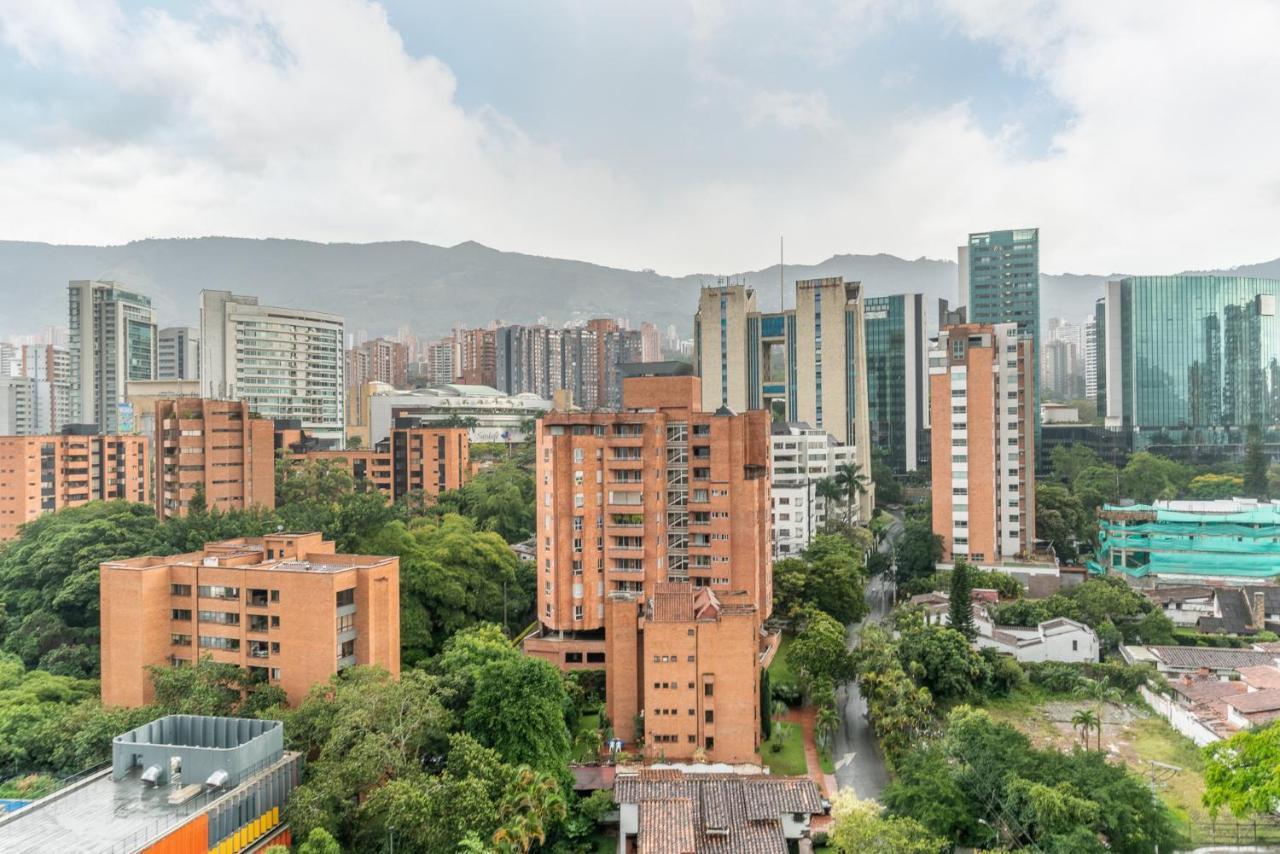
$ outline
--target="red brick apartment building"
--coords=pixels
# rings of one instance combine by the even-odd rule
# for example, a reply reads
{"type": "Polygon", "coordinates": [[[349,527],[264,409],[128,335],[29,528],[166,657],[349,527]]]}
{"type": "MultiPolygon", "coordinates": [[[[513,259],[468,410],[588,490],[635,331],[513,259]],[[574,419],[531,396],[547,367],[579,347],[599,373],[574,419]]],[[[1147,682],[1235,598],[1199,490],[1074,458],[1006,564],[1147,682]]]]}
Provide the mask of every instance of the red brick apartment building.
{"type": "Polygon", "coordinates": [[[91,501],[117,499],[143,503],[149,502],[149,470],[147,437],[131,435],[101,435],[85,432],[91,427],[71,426],[58,435],[30,436],[0,436],[0,542],[17,537],[19,527],[45,513],[85,504],[91,501]]]}
{"type": "Polygon", "coordinates": [[[399,599],[399,560],[393,557],[336,554],[334,544],[318,534],[279,534],[206,544],[200,552],[126,559],[102,563],[100,585],[102,698],[105,705],[138,707],[154,699],[147,665],[183,665],[207,654],[214,660],[245,667],[284,689],[291,705],[303,698],[311,686],[352,665],[376,664],[398,675],[400,667],[399,599]]]}
{"type": "Polygon", "coordinates": [[[605,669],[608,711],[617,735],[630,745],[637,740],[636,719],[643,719],[644,739],[651,755],[688,760],[699,749],[720,762],[756,760],[759,743],[759,671],[773,641],[761,632],[772,603],[769,490],[769,415],[764,412],[702,411],[700,379],[691,375],[650,375],[625,378],[623,412],[550,412],[539,422],[537,440],[538,631],[525,642],[524,650],[568,669],[605,669]]]}
{"type": "Polygon", "coordinates": [[[252,417],[247,402],[188,398],[156,401],[156,443],[155,500],[159,519],[185,516],[198,487],[202,487],[207,507],[227,511],[259,507],[272,510],[275,506],[274,425],[271,420],[252,417]]]}
{"type": "Polygon", "coordinates": [[[468,428],[421,426],[415,418],[399,419],[389,437],[374,448],[339,451],[306,451],[289,455],[294,460],[332,460],[342,463],[358,483],[380,491],[392,502],[412,492],[419,491],[432,498],[444,491],[459,488],[469,480],[471,471],[468,428]]]}
{"type": "Polygon", "coordinates": [[[942,538],[945,561],[961,555],[978,564],[989,565],[1032,555],[1035,525],[1034,360],[1032,340],[1018,337],[1015,324],[967,325],[944,327],[929,355],[932,470],[932,516],[934,533],[942,538]]]}

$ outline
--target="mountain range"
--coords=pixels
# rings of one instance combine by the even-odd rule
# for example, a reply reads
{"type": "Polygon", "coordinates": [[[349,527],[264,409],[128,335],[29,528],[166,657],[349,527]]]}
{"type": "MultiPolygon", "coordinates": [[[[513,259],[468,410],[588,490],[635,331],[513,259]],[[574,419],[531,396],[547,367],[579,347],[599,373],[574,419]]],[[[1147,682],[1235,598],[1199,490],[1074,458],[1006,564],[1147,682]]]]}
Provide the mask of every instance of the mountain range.
{"type": "MultiPolygon", "coordinates": [[[[700,285],[714,284],[721,276],[693,274],[677,277],[497,250],[469,241],[449,248],[408,241],[364,244],[310,242],[298,240],[208,237],[185,239],[148,239],[115,246],[79,246],[0,240],[0,331],[0,337],[37,333],[47,326],[66,324],[66,282],[87,278],[117,280],[151,297],[161,326],[197,324],[199,291],[221,289],[258,296],[264,303],[312,308],[344,315],[349,331],[365,330],[370,336],[391,334],[404,325],[420,336],[445,335],[455,324],[482,325],[494,320],[527,324],[543,318],[552,325],[604,315],[675,326],[683,337],[690,333],[700,285]]],[[[868,296],[919,291],[927,296],[926,311],[932,316],[936,298],[956,299],[957,271],[955,261],[877,255],[836,255],[816,264],[790,264],[731,274],[726,278],[755,287],[762,310],[776,310],[781,281],[786,283],[787,305],[793,304],[793,280],[837,275],[863,283],[868,296]]],[[[1081,320],[1090,313],[1107,275],[1042,275],[1042,315],[1081,320]]],[[[1280,278],[1280,261],[1276,260],[1213,272],[1280,278]]]]}

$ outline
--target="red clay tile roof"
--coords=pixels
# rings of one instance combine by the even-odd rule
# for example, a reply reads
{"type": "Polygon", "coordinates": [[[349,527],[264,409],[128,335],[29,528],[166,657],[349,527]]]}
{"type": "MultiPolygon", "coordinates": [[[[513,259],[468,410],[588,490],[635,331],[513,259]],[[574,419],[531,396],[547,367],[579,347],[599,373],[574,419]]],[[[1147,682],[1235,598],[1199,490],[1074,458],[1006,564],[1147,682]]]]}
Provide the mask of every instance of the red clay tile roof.
{"type": "Polygon", "coordinates": [[[1223,702],[1243,713],[1274,711],[1280,711],[1280,689],[1241,693],[1227,698],[1223,702]]]}
{"type": "Polygon", "coordinates": [[[1260,691],[1270,689],[1280,689],[1280,668],[1270,665],[1257,665],[1237,669],[1242,681],[1246,683],[1251,687],[1260,691]]]}

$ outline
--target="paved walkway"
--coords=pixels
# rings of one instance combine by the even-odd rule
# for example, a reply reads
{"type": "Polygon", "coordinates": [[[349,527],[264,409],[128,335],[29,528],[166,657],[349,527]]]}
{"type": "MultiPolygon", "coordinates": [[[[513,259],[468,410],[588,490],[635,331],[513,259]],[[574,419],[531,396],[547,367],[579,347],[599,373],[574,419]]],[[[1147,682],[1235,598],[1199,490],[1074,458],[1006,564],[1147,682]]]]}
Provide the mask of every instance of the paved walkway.
{"type": "Polygon", "coordinates": [[[784,720],[800,726],[803,734],[804,751],[809,775],[828,799],[833,798],[837,788],[835,777],[822,771],[815,738],[816,709],[807,706],[800,708],[789,708],[784,720]]]}

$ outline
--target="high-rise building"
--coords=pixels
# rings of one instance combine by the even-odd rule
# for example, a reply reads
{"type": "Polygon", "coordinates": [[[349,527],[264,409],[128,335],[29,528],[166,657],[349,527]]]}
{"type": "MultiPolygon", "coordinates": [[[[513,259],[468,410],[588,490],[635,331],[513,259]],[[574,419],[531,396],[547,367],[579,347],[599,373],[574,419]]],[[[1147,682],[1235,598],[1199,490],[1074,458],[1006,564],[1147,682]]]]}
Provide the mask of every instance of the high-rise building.
{"type": "Polygon", "coordinates": [[[461,367],[459,372],[462,384],[486,386],[496,388],[497,382],[497,371],[496,354],[497,338],[495,329],[468,329],[463,332],[461,340],[461,367]]]}
{"type": "Polygon", "coordinates": [[[201,292],[201,395],[207,398],[245,401],[255,416],[270,419],[300,419],[305,430],[317,439],[340,446],[344,439],[344,325],[342,317],[314,311],[260,305],[256,297],[236,295],[226,291],[206,290],[201,292]]]}
{"type": "Polygon", "coordinates": [[[456,339],[452,337],[448,337],[428,344],[426,350],[426,365],[425,376],[429,384],[437,385],[454,383],[458,378],[458,345],[456,339]]]}
{"type": "Polygon", "coordinates": [[[1040,362],[1042,357],[1040,326],[1039,228],[1030,228],[976,233],[969,234],[967,249],[962,258],[967,275],[962,277],[960,302],[967,307],[968,323],[987,325],[1005,323],[1015,323],[1019,335],[1033,341],[1034,386],[1036,446],[1039,447],[1040,362]]]}
{"type": "Polygon", "coordinates": [[[1035,525],[1034,366],[1032,339],[1020,335],[1014,323],[989,325],[968,324],[943,329],[929,355],[932,455],[932,516],[934,533],[942,538],[946,561],[962,555],[978,565],[994,565],[1032,555],[1035,525]]]}
{"type": "Polygon", "coordinates": [[[69,383],[71,391],[71,419],[77,423],[93,423],[104,433],[129,432],[132,428],[132,417],[125,402],[125,386],[128,381],[155,379],[157,369],[157,329],[150,299],[112,282],[79,280],[69,282],[69,383]]]}
{"type": "Polygon", "coordinates": [[[156,478],[155,497],[158,516],[162,519],[187,515],[193,498],[200,492],[207,508],[227,511],[254,508],[275,509],[275,459],[272,421],[253,417],[246,402],[188,398],[158,401],[155,405],[156,430],[155,439],[156,478]]]}
{"type": "Polygon", "coordinates": [[[199,354],[199,330],[189,327],[165,327],[158,332],[158,346],[157,379],[172,380],[199,380],[200,359],[199,354]]]}
{"type": "Polygon", "coordinates": [[[47,395],[48,384],[43,384],[24,376],[9,376],[0,374],[0,436],[32,436],[50,433],[49,408],[40,406],[41,390],[47,395]]]}
{"type": "Polygon", "coordinates": [[[1098,327],[1095,316],[1091,315],[1086,318],[1082,327],[1083,355],[1084,395],[1087,400],[1096,400],[1098,391],[1097,373],[1099,361],[1098,357],[1099,353],[1098,327]]]}
{"type": "Polygon", "coordinates": [[[640,327],[641,345],[641,355],[638,361],[647,362],[662,361],[662,342],[661,335],[655,324],[648,322],[642,322],[640,327]]]}
{"type": "MultiPolygon", "coordinates": [[[[862,286],[837,277],[796,282],[796,308],[765,315],[757,310],[754,290],[736,284],[703,288],[695,321],[695,369],[703,379],[702,406],[709,411],[724,406],[733,411],[769,409],[775,420],[804,423],[830,433],[840,443],[855,446],[858,464],[869,477],[871,469],[867,349],[862,286]]],[[[869,520],[874,501],[873,490],[868,490],[859,507],[858,520],[869,520]]]]}
{"type": "Polygon", "coordinates": [[[921,450],[926,441],[925,426],[928,403],[927,358],[928,339],[925,328],[924,299],[922,293],[878,297],[870,297],[865,300],[864,321],[866,346],[869,433],[871,445],[897,475],[917,470],[921,450]]]}
{"type": "Polygon", "coordinates": [[[407,384],[408,349],[406,344],[382,338],[375,338],[346,351],[346,385],[350,388],[356,388],[370,381],[383,382],[399,389],[407,384]]]}
{"type": "Polygon", "coordinates": [[[817,493],[817,484],[836,475],[839,465],[856,461],[856,448],[839,443],[824,431],[804,424],[773,422],[771,439],[771,499],[774,558],[798,554],[806,548],[830,515],[840,516],[844,511],[839,504],[829,506],[817,493]]]}
{"type": "Polygon", "coordinates": [[[1275,317],[1280,281],[1236,276],[1182,275],[1125,278],[1108,282],[1105,286],[1103,336],[1106,424],[1130,434],[1135,450],[1152,449],[1177,456],[1207,453],[1234,455],[1240,453],[1247,428],[1252,425],[1273,429],[1280,420],[1280,328],[1275,317]]]}
{"type": "Polygon", "coordinates": [[[70,381],[70,355],[67,348],[52,344],[23,345],[19,351],[22,375],[35,381],[36,405],[39,410],[39,423],[43,426],[42,433],[59,433],[66,424],[70,423],[73,404],[70,381]]]}
{"type": "Polygon", "coordinates": [[[342,554],[319,533],[282,533],[207,544],[197,552],[167,556],[149,556],[109,561],[100,566],[102,700],[105,705],[135,707],[149,704],[155,695],[148,667],[190,664],[207,654],[213,661],[240,666],[285,691],[291,705],[299,702],[312,686],[351,666],[373,664],[399,675],[400,663],[399,598],[399,558],[342,554]]]}
{"type": "Polygon", "coordinates": [[[430,500],[444,491],[461,488],[470,478],[470,448],[468,428],[423,425],[418,418],[400,417],[388,437],[367,448],[340,451],[332,450],[304,451],[289,454],[292,460],[328,460],[344,467],[360,487],[375,489],[383,493],[390,503],[417,493],[430,500]]]}
{"type": "Polygon", "coordinates": [[[618,737],[631,744],[640,735],[635,722],[641,719],[646,745],[672,759],[689,759],[701,747],[713,761],[749,761],[759,745],[759,681],[761,653],[767,651],[760,629],[772,608],[769,488],[769,416],[761,410],[739,414],[704,410],[698,377],[671,374],[629,376],[624,382],[625,410],[618,412],[550,411],[537,425],[538,631],[525,642],[524,649],[567,669],[606,668],[608,713],[618,737]]]}
{"type": "Polygon", "coordinates": [[[94,500],[122,500],[140,503],[149,502],[148,439],[142,436],[104,435],[90,432],[90,425],[67,428],[61,434],[37,436],[0,436],[0,541],[16,537],[19,527],[45,513],[82,505],[94,500]]]}

